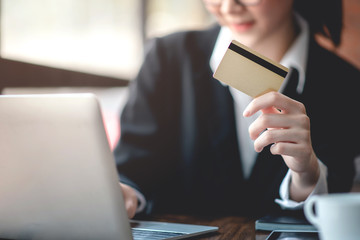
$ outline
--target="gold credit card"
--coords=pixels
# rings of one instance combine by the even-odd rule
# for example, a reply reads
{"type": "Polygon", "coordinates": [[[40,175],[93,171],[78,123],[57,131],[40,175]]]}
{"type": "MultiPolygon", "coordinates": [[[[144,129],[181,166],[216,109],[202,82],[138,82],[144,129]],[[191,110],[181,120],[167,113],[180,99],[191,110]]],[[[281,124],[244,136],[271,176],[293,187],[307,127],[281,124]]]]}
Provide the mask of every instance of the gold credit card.
{"type": "Polygon", "coordinates": [[[278,91],[282,84],[288,72],[288,68],[285,67],[245,46],[237,41],[233,40],[229,46],[223,58],[214,74],[214,78],[236,89],[237,89],[254,98],[271,91],[278,91]]]}

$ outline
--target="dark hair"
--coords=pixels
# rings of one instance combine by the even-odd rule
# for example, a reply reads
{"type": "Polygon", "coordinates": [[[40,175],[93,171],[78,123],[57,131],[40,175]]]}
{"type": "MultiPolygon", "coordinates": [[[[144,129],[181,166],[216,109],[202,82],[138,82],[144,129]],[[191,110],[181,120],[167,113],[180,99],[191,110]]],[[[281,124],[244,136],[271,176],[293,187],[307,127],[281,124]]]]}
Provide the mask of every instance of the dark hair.
{"type": "Polygon", "coordinates": [[[333,42],[335,46],[340,46],[342,28],[343,26],[343,13],[342,0],[294,0],[294,10],[307,20],[309,24],[310,30],[313,34],[319,33],[329,39],[333,42]]]}

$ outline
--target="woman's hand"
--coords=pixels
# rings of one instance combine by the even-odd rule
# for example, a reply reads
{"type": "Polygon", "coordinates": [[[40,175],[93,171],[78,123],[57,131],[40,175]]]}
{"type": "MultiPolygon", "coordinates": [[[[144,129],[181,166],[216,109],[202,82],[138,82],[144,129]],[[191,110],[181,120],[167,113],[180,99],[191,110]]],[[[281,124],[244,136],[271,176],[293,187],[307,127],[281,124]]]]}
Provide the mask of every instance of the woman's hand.
{"type": "Polygon", "coordinates": [[[138,205],[138,200],[135,192],[133,188],[125,184],[121,183],[120,182],[120,186],[123,194],[125,205],[126,210],[129,218],[133,218],[135,215],[138,205]]]}
{"type": "Polygon", "coordinates": [[[303,104],[277,92],[270,92],[256,98],[248,105],[243,114],[244,117],[248,117],[261,110],[262,114],[253,122],[249,128],[250,137],[254,140],[254,147],[257,152],[261,152],[265,146],[272,144],[270,150],[273,155],[281,155],[287,165],[292,171],[292,179],[290,189],[290,197],[296,201],[304,201],[314,188],[317,182],[320,172],[316,156],[312,147],[310,131],[310,121],[303,104]]]}

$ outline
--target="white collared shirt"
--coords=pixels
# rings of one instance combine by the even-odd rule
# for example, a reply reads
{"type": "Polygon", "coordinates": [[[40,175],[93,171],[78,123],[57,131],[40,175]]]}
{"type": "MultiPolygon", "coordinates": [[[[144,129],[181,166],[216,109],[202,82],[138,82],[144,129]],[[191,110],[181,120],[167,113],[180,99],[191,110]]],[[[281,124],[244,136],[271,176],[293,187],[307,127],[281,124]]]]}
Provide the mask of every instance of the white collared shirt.
{"type": "MultiPolygon", "coordinates": [[[[239,147],[242,161],[242,166],[244,178],[249,178],[256,160],[257,154],[254,148],[254,142],[250,138],[248,134],[241,134],[247,132],[250,125],[260,114],[259,112],[251,117],[245,118],[241,115],[248,104],[251,102],[252,98],[245,94],[229,86],[230,93],[231,93],[234,100],[234,107],[239,147]]],[[[299,81],[296,90],[298,93],[302,93],[305,83],[305,78],[309,38],[309,28],[307,23],[304,19],[297,15],[296,18],[300,28],[300,33],[292,45],[288,50],[280,62],[283,65],[289,68],[291,67],[297,69],[299,73],[299,81]]],[[[230,43],[233,39],[231,31],[226,27],[222,27],[218,36],[210,61],[210,67],[215,72],[230,43]]],[[[289,197],[289,188],[291,180],[291,171],[290,168],[282,183],[279,190],[281,199],[277,199],[276,202],[284,208],[290,208],[294,209],[301,208],[304,202],[299,203],[291,200],[289,197]]],[[[327,174],[327,167],[320,161],[318,161],[320,166],[320,176],[317,184],[314,190],[310,195],[325,193],[327,193],[327,182],[326,178],[327,174]]],[[[287,77],[279,91],[283,91],[288,81],[287,77]]]]}

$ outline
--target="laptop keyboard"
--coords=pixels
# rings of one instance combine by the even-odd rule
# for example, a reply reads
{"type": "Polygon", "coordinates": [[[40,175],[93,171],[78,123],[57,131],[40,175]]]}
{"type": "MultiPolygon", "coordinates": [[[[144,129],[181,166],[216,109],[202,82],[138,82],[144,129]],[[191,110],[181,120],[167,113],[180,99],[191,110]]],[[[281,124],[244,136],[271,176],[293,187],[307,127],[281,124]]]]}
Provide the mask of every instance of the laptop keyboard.
{"type": "Polygon", "coordinates": [[[132,228],[133,238],[135,240],[156,240],[169,239],[177,237],[184,235],[184,233],[173,232],[155,231],[138,229],[132,228]]]}

